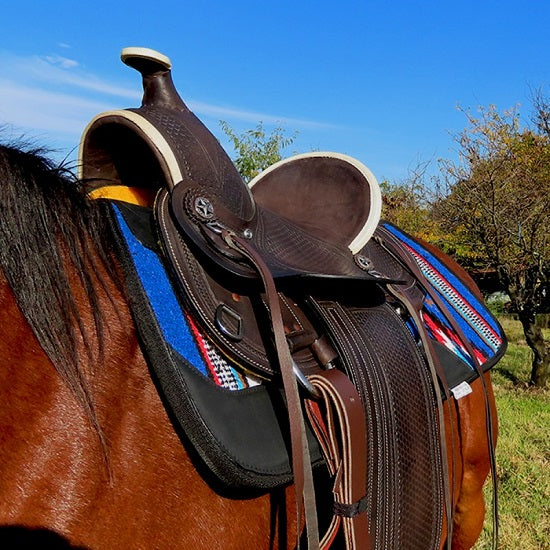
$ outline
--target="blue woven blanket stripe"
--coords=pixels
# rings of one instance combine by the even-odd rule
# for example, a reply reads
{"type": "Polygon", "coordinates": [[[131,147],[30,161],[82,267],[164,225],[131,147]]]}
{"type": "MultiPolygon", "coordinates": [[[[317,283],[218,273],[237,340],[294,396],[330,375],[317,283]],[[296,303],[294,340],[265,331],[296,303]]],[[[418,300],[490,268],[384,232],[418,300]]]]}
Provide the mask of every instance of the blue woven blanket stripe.
{"type": "Polygon", "coordinates": [[[129,228],[118,208],[114,204],[113,207],[119,226],[127,244],[137,272],[167,343],[205,376],[209,375],[204,361],[197,348],[195,341],[160,260],[154,252],[142,245],[129,228]]]}
{"type": "Polygon", "coordinates": [[[217,385],[231,391],[244,389],[257,384],[258,382],[240,374],[231,362],[221,355],[207,337],[200,332],[189,315],[180,305],[165,269],[157,254],[142,244],[127,225],[121,212],[115,204],[111,203],[140,281],[148,299],[164,339],[174,350],[187,360],[190,365],[217,385]]]}
{"type": "MultiPolygon", "coordinates": [[[[501,339],[493,329],[482,314],[480,309],[474,309],[471,304],[467,303],[455,288],[446,280],[444,276],[415,252],[415,257],[423,272],[432,285],[439,293],[452,307],[453,311],[457,312],[467,325],[475,330],[480,339],[483,341],[495,351],[500,347],[501,339]]],[[[488,314],[485,309],[485,316],[488,314]]]]}
{"type": "MultiPolygon", "coordinates": [[[[449,312],[453,318],[461,328],[465,336],[474,348],[479,351],[482,356],[487,359],[492,358],[495,354],[498,348],[496,349],[486,343],[484,339],[480,338],[477,332],[472,327],[457,311],[452,308],[449,308],[449,312]]],[[[424,309],[450,332],[454,333],[454,330],[445,316],[438,306],[431,300],[425,300],[424,309]]],[[[445,298],[436,290],[441,299],[445,298]]]]}
{"type": "MultiPolygon", "coordinates": [[[[455,332],[448,323],[446,318],[442,315],[440,309],[436,307],[432,310],[424,308],[423,312],[423,319],[426,327],[431,338],[444,345],[466,364],[471,370],[475,370],[474,362],[466,351],[462,343],[458,339],[455,332]]],[[[472,344],[477,357],[480,359],[480,364],[487,360],[487,356],[483,354],[472,344]]]]}
{"type": "MultiPolygon", "coordinates": [[[[449,310],[473,345],[480,350],[485,357],[493,357],[502,344],[502,336],[498,325],[484,305],[479,300],[466,286],[463,282],[432,254],[417,242],[406,235],[390,224],[385,224],[385,228],[402,241],[410,250],[426,278],[444,301],[449,304],[449,310]]],[[[443,314],[432,309],[434,314],[440,319],[443,314]]]]}
{"type": "MultiPolygon", "coordinates": [[[[384,227],[391,232],[428,263],[433,268],[443,276],[456,290],[462,297],[464,303],[470,304],[475,311],[480,312],[487,312],[486,307],[479,300],[457,276],[445,266],[442,262],[419,243],[406,235],[390,224],[385,224],[384,227]]],[[[490,325],[496,333],[500,332],[497,324],[490,315],[488,316],[481,315],[484,321],[490,325]]]]}
{"type": "Polygon", "coordinates": [[[477,312],[473,312],[454,292],[430,267],[426,267],[426,262],[421,258],[415,258],[421,267],[422,271],[437,293],[440,298],[450,305],[447,310],[458,324],[465,335],[473,346],[478,349],[487,349],[486,357],[493,357],[501,344],[481,321],[477,315],[477,312]]]}

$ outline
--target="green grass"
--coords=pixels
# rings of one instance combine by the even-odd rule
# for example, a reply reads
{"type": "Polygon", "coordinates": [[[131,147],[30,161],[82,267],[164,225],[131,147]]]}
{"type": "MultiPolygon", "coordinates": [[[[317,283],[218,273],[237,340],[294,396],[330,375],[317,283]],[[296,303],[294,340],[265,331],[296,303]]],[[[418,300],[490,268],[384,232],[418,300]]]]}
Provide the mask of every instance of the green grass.
{"type": "MultiPolygon", "coordinates": [[[[500,319],[509,340],[508,350],[504,358],[492,371],[499,421],[499,437],[497,451],[497,473],[499,485],[500,539],[499,548],[518,550],[550,549],[550,389],[543,390],[531,388],[527,384],[531,366],[531,353],[525,342],[520,324],[511,318],[500,319]]],[[[486,528],[476,546],[475,550],[487,550],[491,548],[492,540],[490,518],[486,522],[486,528]]],[[[490,505],[490,483],[486,492],[488,509],[490,505]]],[[[550,330],[545,330],[545,336],[550,338],[550,330]]]]}

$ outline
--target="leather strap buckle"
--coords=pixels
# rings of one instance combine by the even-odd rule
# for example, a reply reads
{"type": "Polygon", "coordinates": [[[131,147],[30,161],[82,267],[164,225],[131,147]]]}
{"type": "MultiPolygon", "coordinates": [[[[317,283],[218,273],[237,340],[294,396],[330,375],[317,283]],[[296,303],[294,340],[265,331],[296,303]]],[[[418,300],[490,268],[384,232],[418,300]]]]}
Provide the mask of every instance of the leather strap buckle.
{"type": "Polygon", "coordinates": [[[349,518],[353,518],[360,514],[365,512],[368,507],[368,503],[367,496],[365,496],[358,501],[351,504],[348,504],[340,502],[334,502],[333,507],[333,513],[336,515],[349,518]]]}

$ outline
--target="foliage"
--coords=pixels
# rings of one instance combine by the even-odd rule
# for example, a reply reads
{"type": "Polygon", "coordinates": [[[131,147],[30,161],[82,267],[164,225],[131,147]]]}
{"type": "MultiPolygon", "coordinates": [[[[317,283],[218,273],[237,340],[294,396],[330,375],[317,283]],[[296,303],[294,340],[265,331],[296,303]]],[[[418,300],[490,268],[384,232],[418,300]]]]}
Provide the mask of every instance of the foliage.
{"type": "Polygon", "coordinates": [[[550,102],[543,94],[541,89],[537,89],[533,95],[532,100],[535,109],[534,111],[533,122],[539,133],[543,135],[550,136],[550,102]]]}
{"type": "Polygon", "coordinates": [[[421,238],[425,238],[429,235],[432,224],[424,180],[427,164],[420,164],[414,170],[410,171],[408,177],[403,182],[395,183],[384,181],[380,183],[383,199],[383,217],[402,229],[421,238]]]}
{"type": "Polygon", "coordinates": [[[509,307],[510,301],[509,297],[503,292],[497,292],[486,297],[486,304],[493,315],[497,316],[507,313],[509,307]]]}
{"type": "Polygon", "coordinates": [[[468,117],[470,125],[458,138],[462,163],[457,165],[450,162],[443,163],[446,174],[451,180],[450,193],[439,205],[440,218],[445,225],[461,231],[466,245],[473,247],[481,246],[488,267],[496,268],[505,263],[511,274],[525,270],[529,265],[541,273],[550,259],[550,250],[547,238],[547,229],[550,218],[550,141],[548,137],[539,135],[530,130],[519,130],[519,116],[513,111],[500,116],[494,108],[482,109],[480,118],[468,117]]]}
{"type": "Polygon", "coordinates": [[[550,367],[550,344],[535,325],[535,318],[547,288],[550,272],[550,247],[548,226],[550,228],[550,136],[535,129],[521,128],[519,115],[516,109],[500,114],[493,106],[480,109],[478,118],[465,111],[469,126],[455,138],[459,146],[460,159],[458,163],[447,161],[441,164],[448,185],[433,210],[444,228],[455,233],[463,246],[479,254],[476,260],[485,262],[484,268],[495,270],[503,289],[509,296],[523,326],[526,339],[534,354],[531,382],[541,386],[545,385],[550,367]]]}
{"type": "Polygon", "coordinates": [[[297,136],[298,132],[294,132],[291,136],[287,136],[283,127],[279,125],[271,131],[268,135],[261,121],[255,128],[247,130],[241,134],[237,134],[226,121],[220,121],[221,128],[231,141],[236,154],[234,162],[239,172],[247,183],[262,171],[281,159],[283,149],[291,145],[297,136]]]}
{"type": "Polygon", "coordinates": [[[426,174],[429,163],[419,163],[414,169],[410,170],[406,179],[397,183],[382,181],[380,185],[383,197],[383,206],[382,217],[409,233],[434,245],[453,257],[464,267],[474,269],[482,263],[478,250],[472,248],[461,236],[460,230],[446,228],[434,214],[433,203],[435,199],[431,184],[426,181],[426,174]]]}

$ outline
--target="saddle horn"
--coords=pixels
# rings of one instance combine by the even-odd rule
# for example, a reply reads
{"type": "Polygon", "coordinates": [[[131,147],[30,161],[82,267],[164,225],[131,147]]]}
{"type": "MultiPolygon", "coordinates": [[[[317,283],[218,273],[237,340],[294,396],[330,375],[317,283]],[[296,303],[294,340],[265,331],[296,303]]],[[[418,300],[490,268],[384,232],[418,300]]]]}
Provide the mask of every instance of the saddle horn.
{"type": "Polygon", "coordinates": [[[142,100],[142,107],[151,106],[163,107],[176,110],[186,111],[190,111],[181,98],[174,85],[171,74],[172,65],[169,58],[161,53],[151,49],[140,47],[128,47],[123,49],[120,56],[123,63],[139,72],[142,76],[142,81],[144,93],[142,100]]]}

